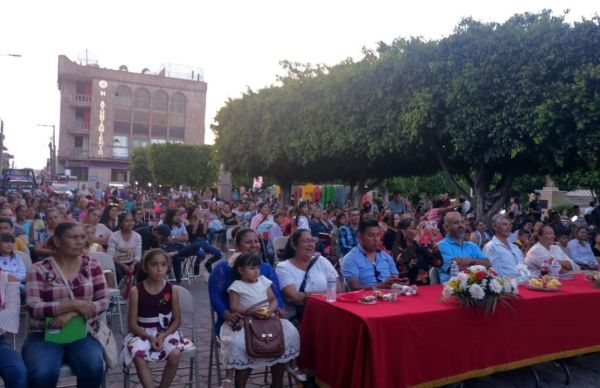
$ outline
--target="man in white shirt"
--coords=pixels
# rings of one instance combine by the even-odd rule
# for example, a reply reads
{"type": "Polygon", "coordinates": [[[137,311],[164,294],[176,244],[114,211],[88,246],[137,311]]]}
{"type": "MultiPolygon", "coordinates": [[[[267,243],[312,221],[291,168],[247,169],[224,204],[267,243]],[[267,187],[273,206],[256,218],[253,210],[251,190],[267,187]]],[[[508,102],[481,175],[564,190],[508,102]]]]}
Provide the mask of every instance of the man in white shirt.
{"type": "Polygon", "coordinates": [[[492,266],[500,276],[509,277],[519,277],[519,272],[517,266],[524,263],[524,258],[521,251],[516,245],[509,242],[508,239],[511,233],[511,223],[508,217],[503,214],[498,214],[492,217],[492,229],[494,232],[494,236],[484,247],[483,251],[485,255],[491,262],[492,266]]]}

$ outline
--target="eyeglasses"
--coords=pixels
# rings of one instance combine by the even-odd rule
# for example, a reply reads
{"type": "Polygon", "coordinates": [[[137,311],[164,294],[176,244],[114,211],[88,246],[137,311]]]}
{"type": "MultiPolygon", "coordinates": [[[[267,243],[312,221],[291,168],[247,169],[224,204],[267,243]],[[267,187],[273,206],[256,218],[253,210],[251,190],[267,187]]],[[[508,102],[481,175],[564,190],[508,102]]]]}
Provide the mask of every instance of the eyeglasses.
{"type": "Polygon", "coordinates": [[[381,277],[381,274],[379,270],[377,268],[375,264],[376,263],[373,263],[373,267],[374,273],[376,280],[377,283],[381,282],[380,275],[381,277]]]}

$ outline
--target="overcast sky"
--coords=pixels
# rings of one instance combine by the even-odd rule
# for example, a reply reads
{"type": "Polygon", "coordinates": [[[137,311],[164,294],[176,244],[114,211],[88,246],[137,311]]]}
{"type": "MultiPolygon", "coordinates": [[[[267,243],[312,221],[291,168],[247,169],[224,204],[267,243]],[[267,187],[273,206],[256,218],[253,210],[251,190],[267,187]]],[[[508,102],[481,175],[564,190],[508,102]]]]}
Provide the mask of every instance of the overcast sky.
{"type": "Polygon", "coordinates": [[[461,18],[471,16],[480,20],[502,22],[515,13],[536,12],[546,8],[560,14],[570,8],[569,20],[588,18],[599,12],[600,4],[590,0],[450,1],[311,0],[297,1],[226,1],[164,1],[105,0],[101,1],[18,1],[0,2],[0,54],[13,53],[22,54],[21,58],[0,56],[0,116],[5,122],[6,145],[15,157],[16,167],[42,168],[48,155],[48,143],[52,129],[36,127],[36,124],[59,124],[59,92],[57,88],[57,55],[64,54],[74,61],[87,50],[104,67],[116,69],[123,64],[136,73],[146,67],[156,72],[164,62],[202,67],[208,87],[207,103],[206,142],[213,143],[214,137],[209,128],[215,114],[228,98],[238,97],[248,86],[257,89],[274,82],[276,75],[283,73],[278,61],[285,59],[302,62],[334,64],[348,57],[359,57],[363,46],[374,48],[378,41],[390,41],[396,37],[421,36],[434,39],[449,35],[461,18]]]}

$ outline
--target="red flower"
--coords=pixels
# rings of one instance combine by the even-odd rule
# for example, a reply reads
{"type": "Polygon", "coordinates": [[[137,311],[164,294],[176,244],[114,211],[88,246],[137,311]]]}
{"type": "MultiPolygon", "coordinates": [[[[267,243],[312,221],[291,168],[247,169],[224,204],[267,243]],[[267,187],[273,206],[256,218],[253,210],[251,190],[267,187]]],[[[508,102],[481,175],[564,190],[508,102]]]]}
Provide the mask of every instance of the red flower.
{"type": "Polygon", "coordinates": [[[171,294],[169,293],[165,293],[163,296],[164,300],[168,302],[171,298],[171,294]]]}
{"type": "Polygon", "coordinates": [[[146,356],[146,352],[143,350],[140,350],[136,351],[136,352],[134,356],[136,357],[139,357],[144,358],[146,356]]]}
{"type": "Polygon", "coordinates": [[[170,344],[174,345],[178,345],[179,341],[175,338],[171,338],[169,341],[170,344]]]}
{"type": "Polygon", "coordinates": [[[485,273],[480,271],[481,272],[477,272],[476,275],[477,280],[483,280],[486,276],[486,274],[485,273]]]}

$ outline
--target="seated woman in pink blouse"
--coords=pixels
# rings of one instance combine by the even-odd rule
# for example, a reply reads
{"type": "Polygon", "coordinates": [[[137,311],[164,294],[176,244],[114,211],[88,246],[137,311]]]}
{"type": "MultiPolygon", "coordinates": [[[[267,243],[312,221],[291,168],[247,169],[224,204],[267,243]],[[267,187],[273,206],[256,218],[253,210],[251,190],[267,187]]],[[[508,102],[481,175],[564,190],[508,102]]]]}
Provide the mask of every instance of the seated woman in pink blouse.
{"type": "Polygon", "coordinates": [[[51,243],[55,251],[53,255],[34,265],[28,273],[26,288],[27,297],[26,302],[29,313],[30,331],[22,350],[23,358],[28,369],[29,385],[36,388],[55,387],[58,381],[61,365],[65,362],[70,366],[77,378],[77,387],[99,387],[103,377],[103,349],[100,343],[89,333],[83,338],[67,344],[61,344],[45,341],[44,332],[46,319],[51,318],[49,326],[57,330],[77,316],[82,316],[93,331],[98,329],[98,315],[105,311],[108,305],[105,279],[100,265],[94,260],[82,254],[85,245],[86,237],[83,227],[75,223],[61,223],[56,227],[51,243]],[[74,299],[70,297],[72,291],[74,299]]]}

